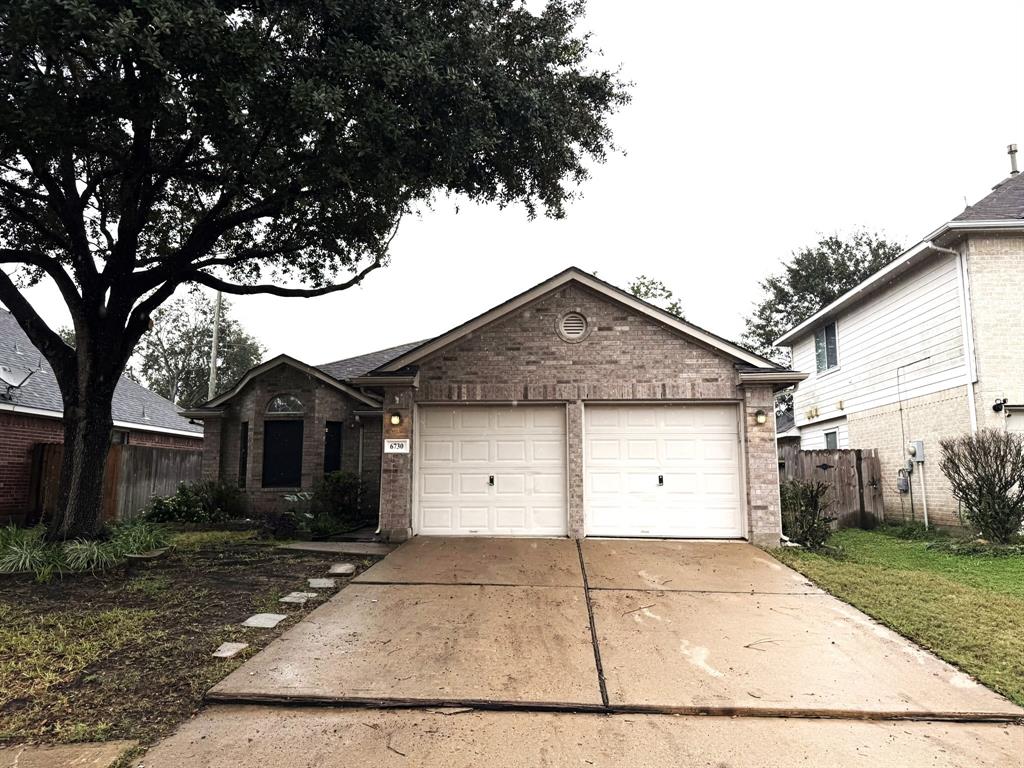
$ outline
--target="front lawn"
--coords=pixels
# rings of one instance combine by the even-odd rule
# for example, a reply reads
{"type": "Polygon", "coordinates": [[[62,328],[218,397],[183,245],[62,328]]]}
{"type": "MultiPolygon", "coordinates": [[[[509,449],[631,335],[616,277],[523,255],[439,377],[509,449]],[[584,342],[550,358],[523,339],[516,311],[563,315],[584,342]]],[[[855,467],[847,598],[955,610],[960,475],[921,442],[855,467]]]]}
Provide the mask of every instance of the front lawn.
{"type": "MultiPolygon", "coordinates": [[[[305,590],[307,578],[323,576],[331,560],[329,556],[283,551],[246,533],[217,531],[178,534],[173,554],[126,575],[123,569],[97,574],[69,574],[48,584],[35,583],[30,576],[0,576],[0,743],[133,739],[146,743],[167,734],[197,709],[205,691],[321,601],[312,601],[303,607],[281,605],[277,598],[288,592],[305,590]],[[257,611],[290,615],[276,630],[245,629],[238,623],[257,611]],[[251,647],[233,660],[212,659],[212,651],[223,641],[247,641],[251,647]]],[[[376,558],[346,558],[363,568],[376,558]]]]}
{"type": "Polygon", "coordinates": [[[928,549],[926,541],[900,539],[883,533],[850,529],[834,533],[828,545],[841,548],[847,554],[843,559],[791,548],[773,552],[781,561],[805,574],[825,590],[851,604],[963,670],[1020,705],[1024,705],[1024,556],[1001,556],[959,555],[928,549]]]}

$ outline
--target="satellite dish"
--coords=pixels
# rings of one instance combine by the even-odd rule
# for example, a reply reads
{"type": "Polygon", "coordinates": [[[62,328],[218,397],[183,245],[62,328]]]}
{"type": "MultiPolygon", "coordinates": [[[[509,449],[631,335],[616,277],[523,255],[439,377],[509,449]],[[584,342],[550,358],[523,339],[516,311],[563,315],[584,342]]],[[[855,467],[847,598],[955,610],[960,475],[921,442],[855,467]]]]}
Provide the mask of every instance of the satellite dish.
{"type": "Polygon", "coordinates": [[[0,365],[0,382],[6,385],[10,388],[17,388],[23,385],[27,379],[36,371],[28,369],[16,368],[5,365],[0,365]]]}

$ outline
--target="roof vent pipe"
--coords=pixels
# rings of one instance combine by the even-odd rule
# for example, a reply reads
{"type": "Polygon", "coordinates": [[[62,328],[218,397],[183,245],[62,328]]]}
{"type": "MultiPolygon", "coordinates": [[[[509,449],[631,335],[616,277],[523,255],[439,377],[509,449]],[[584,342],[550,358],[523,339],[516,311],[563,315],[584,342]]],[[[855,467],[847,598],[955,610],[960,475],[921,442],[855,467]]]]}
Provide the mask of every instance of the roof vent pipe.
{"type": "Polygon", "coordinates": [[[1017,159],[1017,144],[1010,144],[1007,148],[1011,163],[1011,171],[1010,175],[1014,176],[1018,174],[1017,159]]]}

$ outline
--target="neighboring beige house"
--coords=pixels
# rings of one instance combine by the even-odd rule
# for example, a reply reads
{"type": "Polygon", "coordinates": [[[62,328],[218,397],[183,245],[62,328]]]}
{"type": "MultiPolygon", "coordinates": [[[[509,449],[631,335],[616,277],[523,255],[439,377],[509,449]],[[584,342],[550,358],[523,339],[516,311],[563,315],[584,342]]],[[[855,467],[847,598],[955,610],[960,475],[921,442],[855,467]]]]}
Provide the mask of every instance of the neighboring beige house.
{"type": "Polygon", "coordinates": [[[991,194],[914,245],[886,267],[784,335],[775,344],[792,348],[792,368],[811,374],[795,388],[794,411],[802,449],[845,448],[877,449],[881,459],[885,515],[922,520],[926,512],[933,524],[958,525],[957,504],[940,469],[940,438],[990,427],[1024,432],[1024,176],[1014,174],[994,188],[991,194]],[[923,463],[914,462],[907,493],[898,491],[898,474],[908,461],[907,445],[923,440],[923,463]]]}

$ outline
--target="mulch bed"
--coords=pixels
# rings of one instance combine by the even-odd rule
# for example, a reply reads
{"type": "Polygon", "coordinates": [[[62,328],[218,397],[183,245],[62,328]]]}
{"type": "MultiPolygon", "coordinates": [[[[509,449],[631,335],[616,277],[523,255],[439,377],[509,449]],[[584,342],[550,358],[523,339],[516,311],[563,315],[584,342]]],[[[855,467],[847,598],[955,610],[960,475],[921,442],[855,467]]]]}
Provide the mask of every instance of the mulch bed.
{"type": "MultiPolygon", "coordinates": [[[[277,603],[279,597],[291,591],[305,591],[307,578],[326,575],[327,566],[339,557],[277,550],[274,545],[253,540],[230,540],[177,549],[161,560],[99,575],[73,575],[42,586],[23,576],[0,578],[0,609],[5,632],[0,639],[0,744],[89,740],[134,739],[147,743],[167,734],[199,708],[204,691],[322,602],[313,599],[304,606],[277,603]],[[290,615],[274,630],[241,628],[238,623],[257,611],[290,615]],[[112,638],[93,650],[86,665],[76,669],[74,652],[103,630],[112,638]],[[224,641],[248,642],[251,647],[232,660],[214,659],[210,654],[224,641]]],[[[347,558],[362,571],[379,557],[347,558]]]]}

